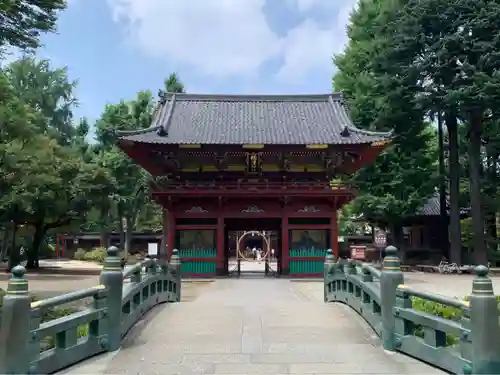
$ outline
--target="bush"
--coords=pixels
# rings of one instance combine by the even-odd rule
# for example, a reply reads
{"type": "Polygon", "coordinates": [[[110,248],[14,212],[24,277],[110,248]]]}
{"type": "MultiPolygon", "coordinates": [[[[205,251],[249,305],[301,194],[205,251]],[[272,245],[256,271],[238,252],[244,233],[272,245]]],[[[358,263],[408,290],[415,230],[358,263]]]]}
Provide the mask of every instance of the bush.
{"type": "Polygon", "coordinates": [[[82,261],[85,260],[86,251],[83,249],[79,248],[74,252],[73,257],[76,260],[82,261]]]}
{"type": "MultiPolygon", "coordinates": [[[[41,317],[41,321],[42,323],[70,315],[78,311],[76,308],[66,307],[58,307],[54,308],[51,308],[44,311],[41,317]]],[[[41,345],[41,351],[48,350],[55,347],[55,336],[47,336],[42,340],[41,345]]],[[[77,327],[77,338],[80,338],[88,336],[88,324],[84,324],[77,327]]]]}
{"type": "Polygon", "coordinates": [[[460,320],[463,315],[463,311],[462,309],[449,306],[439,303],[422,299],[423,298],[412,297],[412,305],[414,309],[421,311],[450,320],[456,321],[460,320]]]}
{"type": "MultiPolygon", "coordinates": [[[[454,321],[458,321],[462,318],[464,313],[463,309],[454,307],[431,301],[425,300],[421,298],[413,297],[412,300],[412,307],[416,310],[420,311],[450,320],[454,321]]],[[[448,345],[453,345],[458,343],[460,339],[459,337],[447,334],[446,340],[448,345]]],[[[419,337],[423,337],[423,330],[422,326],[416,326],[414,332],[415,336],[419,337]]],[[[500,312],[500,296],[496,296],[498,303],[499,301],[498,307],[500,312]]],[[[469,297],[468,296],[463,299],[468,301],[469,297]]]]}
{"type": "Polygon", "coordinates": [[[55,257],[55,246],[44,241],[43,241],[40,246],[39,251],[39,257],[42,259],[51,259],[55,257]]]}
{"type": "Polygon", "coordinates": [[[6,293],[1,287],[0,289],[0,308],[3,304],[3,299],[6,293]]]}
{"type": "Polygon", "coordinates": [[[90,261],[99,263],[103,263],[105,259],[107,254],[107,250],[105,248],[101,247],[100,248],[96,248],[90,251],[85,253],[84,260],[86,261],[90,261]]]}

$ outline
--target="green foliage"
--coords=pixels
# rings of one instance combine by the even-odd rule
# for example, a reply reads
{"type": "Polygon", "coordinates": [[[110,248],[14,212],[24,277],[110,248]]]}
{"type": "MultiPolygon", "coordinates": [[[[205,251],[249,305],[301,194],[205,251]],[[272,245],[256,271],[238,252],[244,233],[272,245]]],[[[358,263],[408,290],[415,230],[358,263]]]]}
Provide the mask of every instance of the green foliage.
{"type": "Polygon", "coordinates": [[[54,257],[55,255],[55,246],[44,241],[44,242],[41,243],[39,250],[40,258],[43,259],[50,259],[54,257]]]}
{"type": "MultiPolygon", "coordinates": [[[[421,298],[413,297],[412,300],[412,307],[417,310],[443,318],[449,320],[455,321],[459,321],[463,316],[463,310],[461,309],[449,306],[439,303],[422,299],[421,298]]],[[[449,334],[446,334],[446,342],[448,346],[456,344],[459,342],[460,338],[449,334]]],[[[416,326],[414,334],[418,337],[423,337],[424,334],[422,326],[416,326]]]]}
{"type": "Polygon", "coordinates": [[[495,212],[498,212],[497,199],[498,172],[499,152],[497,139],[499,115],[496,104],[500,95],[500,77],[498,73],[500,66],[500,46],[498,17],[500,17],[500,6],[498,1],[491,0],[467,1],[412,0],[408,1],[385,2],[385,25],[380,28],[385,36],[382,44],[389,53],[384,56],[374,54],[372,61],[375,70],[391,77],[411,77],[413,96],[411,101],[428,113],[443,113],[448,133],[450,154],[449,165],[451,206],[458,209],[459,197],[455,193],[460,172],[458,164],[460,159],[466,162],[468,174],[463,176],[467,185],[471,218],[471,235],[476,263],[487,263],[484,228],[485,219],[489,220],[489,233],[493,233],[494,244],[497,236],[493,229],[495,212]],[[464,148],[457,149],[458,137],[463,137],[464,148]],[[485,202],[481,197],[485,193],[492,198],[485,202]],[[461,152],[457,160],[454,152],[461,152]]]}
{"type": "Polygon", "coordinates": [[[169,77],[164,80],[164,90],[160,90],[160,95],[161,95],[166,92],[167,93],[183,93],[185,92],[184,85],[180,80],[178,74],[176,73],[172,73],[169,77]]]}
{"type": "Polygon", "coordinates": [[[2,1],[0,5],[0,11],[2,15],[2,21],[0,24],[0,48],[10,46],[25,49],[34,49],[39,47],[41,34],[55,31],[58,12],[65,9],[67,5],[67,0],[46,0],[42,1],[24,0],[17,0],[15,1],[2,1]]]}
{"type": "MultiPolygon", "coordinates": [[[[77,308],[67,307],[56,307],[47,309],[42,312],[41,321],[42,323],[61,318],[78,312],[77,308]]],[[[55,347],[55,336],[48,336],[43,339],[41,345],[41,351],[48,350],[55,347]]],[[[78,325],[77,332],[77,338],[80,338],[88,336],[89,328],[88,324],[78,325]]]]}
{"type": "MultiPolygon", "coordinates": [[[[78,311],[77,310],[77,309],[70,307],[54,307],[56,308],[51,308],[45,309],[42,311],[41,320],[42,323],[46,322],[66,316],[70,315],[78,311]]],[[[33,300],[36,301],[36,299],[33,300]]]]}
{"type": "Polygon", "coordinates": [[[0,308],[3,304],[3,299],[6,293],[1,287],[0,289],[0,308]]]}
{"type": "Polygon", "coordinates": [[[14,91],[20,100],[38,112],[36,124],[38,129],[56,139],[61,143],[68,143],[76,133],[73,124],[73,108],[77,105],[77,101],[73,93],[77,82],[69,80],[66,67],[62,68],[54,68],[48,60],[38,60],[34,57],[26,56],[12,63],[6,67],[5,72],[14,91]]]}
{"type": "Polygon", "coordinates": [[[431,301],[425,300],[421,298],[414,297],[412,300],[412,307],[417,310],[421,311],[437,316],[441,317],[445,319],[457,321],[462,318],[463,314],[463,310],[461,309],[449,306],[439,303],[431,301]]]}
{"type": "Polygon", "coordinates": [[[101,204],[103,194],[110,190],[113,183],[109,171],[88,156],[90,147],[85,140],[88,125],[83,120],[78,127],[74,128],[72,111],[77,102],[72,93],[76,83],[68,81],[66,69],[52,68],[48,62],[26,57],[9,65],[0,75],[0,120],[5,124],[0,131],[0,187],[2,191],[0,198],[0,220],[34,228],[32,240],[26,247],[28,251],[28,268],[37,267],[41,251],[50,256],[52,251],[44,246],[44,237],[48,231],[83,221],[90,208],[101,204]]]}
{"type": "Polygon", "coordinates": [[[351,202],[350,204],[344,205],[341,210],[339,216],[339,236],[364,235],[367,228],[366,229],[365,221],[354,211],[355,207],[351,202]]]}
{"type": "Polygon", "coordinates": [[[107,253],[107,252],[106,248],[96,248],[92,250],[85,253],[84,258],[85,261],[90,261],[99,263],[103,263],[106,257],[107,253]]]}
{"type": "Polygon", "coordinates": [[[473,248],[472,237],[472,219],[470,218],[466,218],[461,220],[461,237],[462,245],[466,248],[470,250],[474,249],[473,248]]]}
{"type": "MultiPolygon", "coordinates": [[[[37,267],[39,256],[51,257],[54,248],[44,243],[45,234],[61,231],[91,230],[103,233],[111,231],[125,232],[126,248],[130,248],[131,234],[135,227],[141,230],[161,230],[161,210],[149,197],[150,175],[115,146],[116,131],[142,129],[150,126],[155,106],[152,94],[148,91],[140,91],[135,98],[108,105],[95,126],[98,144],[89,143],[87,137],[92,126],[85,117],[76,122],[73,113],[78,102],[74,94],[77,82],[69,80],[67,67],[55,67],[47,60],[40,60],[32,55],[26,55],[0,70],[0,182],[0,226],[8,232],[6,238],[14,239],[7,247],[18,248],[16,232],[21,228],[29,228],[29,235],[25,235],[22,244],[28,251],[28,268],[37,267]]],[[[13,46],[26,50],[38,47],[40,33],[54,31],[57,12],[67,7],[65,0],[49,0],[44,3],[21,0],[0,5],[4,23],[0,27],[0,60],[3,47],[13,46]]],[[[184,92],[184,86],[175,72],[164,80],[162,90],[174,93],[184,92]]],[[[93,261],[103,261],[102,251],[93,251],[85,256],[93,261]]],[[[16,262],[16,253],[11,251],[11,266],[16,262]]],[[[76,256],[86,258],[81,253],[76,256]]]]}
{"type": "Polygon", "coordinates": [[[396,74],[389,76],[380,70],[373,64],[374,60],[389,56],[384,26],[393,11],[387,3],[375,1],[362,1],[358,9],[353,12],[348,30],[349,42],[343,54],[336,56],[334,60],[338,70],[333,80],[335,90],[344,92],[354,122],[362,128],[381,131],[394,130],[395,138],[392,146],[380,155],[375,164],[365,167],[354,176],[354,180],[359,189],[360,194],[353,203],[352,212],[358,215],[362,214],[365,219],[382,227],[392,227],[403,218],[414,215],[417,211],[435,191],[437,181],[436,171],[437,151],[435,147],[436,134],[424,120],[426,112],[414,102],[414,77],[410,74],[396,74]]]}
{"type": "MultiPolygon", "coordinates": [[[[464,313],[463,309],[458,308],[431,301],[426,300],[421,298],[413,297],[412,300],[412,307],[417,310],[443,318],[449,320],[456,321],[460,321],[463,317],[464,313]]],[[[452,335],[447,334],[446,340],[448,345],[453,345],[459,342],[460,338],[452,335]]],[[[419,337],[423,337],[423,328],[420,326],[416,326],[414,334],[419,337]]],[[[500,313],[500,296],[496,296],[499,306],[498,307],[500,313]]],[[[462,299],[468,302],[469,296],[467,296],[462,299]]]]}
{"type": "Polygon", "coordinates": [[[85,258],[87,252],[83,249],[79,248],[74,253],[73,258],[76,260],[82,261],[86,259],[85,258]]]}

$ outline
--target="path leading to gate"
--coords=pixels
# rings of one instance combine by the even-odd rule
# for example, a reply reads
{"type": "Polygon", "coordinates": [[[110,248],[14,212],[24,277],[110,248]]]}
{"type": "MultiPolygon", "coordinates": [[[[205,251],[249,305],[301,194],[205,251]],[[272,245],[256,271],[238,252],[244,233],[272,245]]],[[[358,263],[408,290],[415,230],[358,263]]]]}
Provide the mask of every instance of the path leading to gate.
{"type": "Polygon", "coordinates": [[[105,374],[159,374],[163,375],[212,374],[383,374],[437,374],[441,372],[418,361],[399,354],[387,354],[380,346],[380,342],[371,329],[348,307],[336,304],[325,304],[318,283],[298,282],[281,279],[229,279],[211,282],[193,301],[164,305],[156,308],[134,327],[118,352],[91,360],[66,372],[72,374],[98,373],[105,374]]]}

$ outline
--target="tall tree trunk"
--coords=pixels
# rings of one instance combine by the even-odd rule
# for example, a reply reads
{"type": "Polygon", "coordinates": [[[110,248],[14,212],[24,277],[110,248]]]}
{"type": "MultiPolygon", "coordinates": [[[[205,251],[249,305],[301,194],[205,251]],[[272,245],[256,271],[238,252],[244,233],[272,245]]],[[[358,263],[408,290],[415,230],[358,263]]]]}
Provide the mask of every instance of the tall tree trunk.
{"type": "Polygon", "coordinates": [[[484,218],[482,214],[481,189],[480,185],[481,177],[481,167],[482,163],[481,152],[482,120],[480,113],[474,112],[471,117],[471,121],[470,125],[468,154],[469,158],[469,174],[472,227],[472,240],[474,252],[474,257],[476,264],[488,265],[488,256],[485,243],[484,228],[484,218]]]}
{"type": "Polygon", "coordinates": [[[12,222],[11,234],[10,245],[7,272],[10,272],[12,268],[20,263],[20,252],[18,247],[17,249],[16,240],[17,230],[18,228],[16,223],[12,222]]]}
{"type": "Polygon", "coordinates": [[[26,269],[37,269],[39,266],[39,259],[40,247],[43,240],[47,231],[46,227],[42,224],[35,225],[35,231],[32,242],[31,246],[26,250],[27,256],[27,262],[26,269]]]}
{"type": "Polygon", "coordinates": [[[109,211],[109,207],[105,204],[104,203],[101,207],[100,216],[100,246],[106,248],[110,247],[110,240],[108,231],[109,211]]]}
{"type": "Polygon", "coordinates": [[[450,203],[449,226],[450,248],[450,252],[449,256],[450,262],[456,263],[460,265],[462,261],[461,234],[460,215],[460,171],[459,156],[458,133],[458,121],[456,115],[453,111],[447,111],[445,114],[445,122],[448,130],[449,144],[449,185],[450,203]]]}
{"type": "Polygon", "coordinates": [[[440,242],[442,254],[447,257],[449,250],[449,233],[448,228],[449,222],[449,218],[447,206],[446,181],[446,173],[444,157],[445,148],[444,147],[443,120],[441,111],[438,111],[438,141],[439,163],[439,191],[440,213],[440,217],[441,227],[447,229],[443,231],[440,242]]]}
{"type": "MultiPolygon", "coordinates": [[[[488,240],[487,245],[490,254],[496,253],[498,250],[497,216],[497,204],[489,204],[485,206],[485,223],[488,240]]],[[[498,157],[496,153],[489,151],[487,157],[487,166],[486,175],[487,183],[483,190],[485,195],[491,197],[496,197],[498,193],[498,189],[496,185],[497,179],[497,162],[498,157]]]]}
{"type": "Polygon", "coordinates": [[[119,246],[120,250],[123,250],[125,245],[125,230],[123,218],[123,209],[119,206],[118,205],[117,211],[118,221],[119,241],[119,246]]]}
{"type": "Polygon", "coordinates": [[[399,251],[399,258],[400,256],[402,262],[406,261],[405,260],[404,238],[403,229],[400,225],[394,224],[393,223],[390,227],[391,233],[391,244],[396,247],[399,251]]]}
{"type": "Polygon", "coordinates": [[[9,239],[10,227],[9,229],[6,225],[3,229],[2,238],[0,248],[0,264],[5,259],[8,253],[9,239]]]}
{"type": "Polygon", "coordinates": [[[124,258],[126,262],[127,260],[131,250],[132,239],[133,231],[133,222],[131,218],[127,216],[125,219],[125,225],[126,223],[125,232],[125,237],[124,254],[124,258]]]}
{"type": "Polygon", "coordinates": [[[498,248],[498,239],[496,221],[496,213],[494,212],[490,212],[487,216],[485,221],[486,223],[486,231],[488,236],[489,244],[488,248],[492,254],[496,252],[498,248]]]}

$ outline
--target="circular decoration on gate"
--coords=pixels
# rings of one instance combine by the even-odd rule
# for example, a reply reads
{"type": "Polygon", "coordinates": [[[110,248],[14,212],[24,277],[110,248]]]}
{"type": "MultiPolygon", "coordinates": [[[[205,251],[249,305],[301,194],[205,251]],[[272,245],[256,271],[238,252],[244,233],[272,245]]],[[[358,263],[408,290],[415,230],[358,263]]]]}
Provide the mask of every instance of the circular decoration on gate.
{"type": "Polygon", "coordinates": [[[270,254],[270,242],[267,233],[264,231],[245,231],[237,240],[237,254],[238,258],[247,261],[260,261],[257,259],[254,260],[251,254],[245,254],[241,249],[241,241],[247,236],[258,236],[262,237],[265,243],[265,248],[266,248],[264,252],[261,256],[261,261],[267,259],[270,254]]]}

